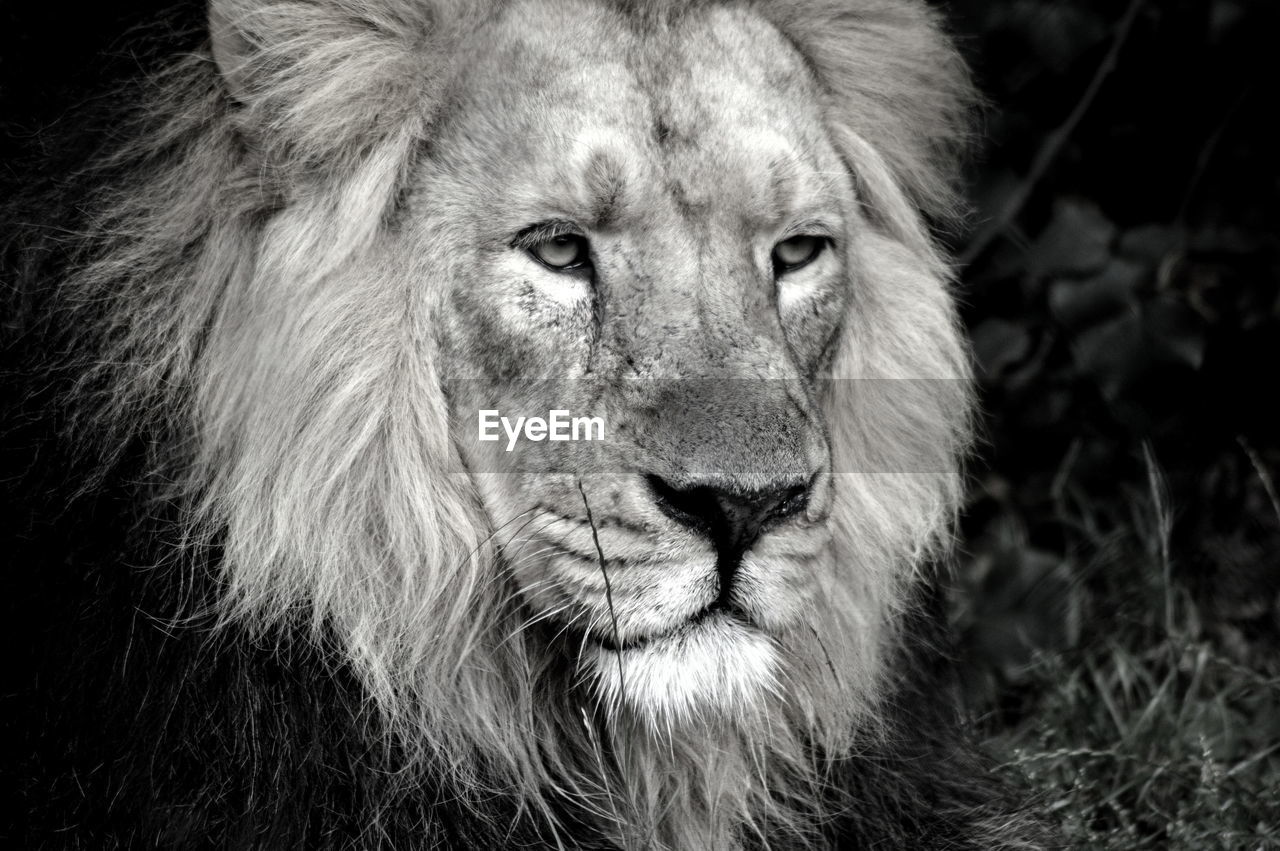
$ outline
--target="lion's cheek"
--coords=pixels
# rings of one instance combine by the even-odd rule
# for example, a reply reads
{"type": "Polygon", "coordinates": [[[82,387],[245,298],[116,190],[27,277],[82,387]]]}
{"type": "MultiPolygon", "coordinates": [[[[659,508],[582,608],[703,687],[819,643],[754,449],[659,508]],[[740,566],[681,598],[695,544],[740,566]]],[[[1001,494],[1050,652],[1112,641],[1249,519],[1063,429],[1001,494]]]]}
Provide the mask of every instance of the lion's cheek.
{"type": "Polygon", "coordinates": [[[443,329],[446,371],[442,378],[523,378],[548,375],[564,376],[576,374],[585,362],[591,338],[592,308],[588,298],[568,299],[550,298],[527,279],[457,290],[444,307],[441,325],[443,329]]]}
{"type": "Polygon", "coordinates": [[[744,556],[735,589],[737,603],[755,623],[768,632],[778,633],[801,627],[814,620],[815,610],[827,604],[818,591],[835,567],[829,540],[817,552],[767,554],[750,552],[744,556]]]}

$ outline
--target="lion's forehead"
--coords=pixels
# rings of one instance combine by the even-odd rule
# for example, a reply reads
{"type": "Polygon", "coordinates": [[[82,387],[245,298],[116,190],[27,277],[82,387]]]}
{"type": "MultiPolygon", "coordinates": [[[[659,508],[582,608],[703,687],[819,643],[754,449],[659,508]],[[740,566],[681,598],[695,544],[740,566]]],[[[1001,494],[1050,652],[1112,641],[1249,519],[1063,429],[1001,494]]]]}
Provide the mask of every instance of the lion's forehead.
{"type": "Polygon", "coordinates": [[[666,29],[628,27],[615,12],[591,3],[554,3],[532,0],[515,6],[482,37],[483,49],[459,81],[464,93],[457,116],[460,155],[473,160],[493,186],[502,185],[500,204],[509,209],[523,201],[522,186],[532,193],[556,186],[567,195],[607,195],[622,209],[629,200],[637,216],[651,222],[654,204],[672,200],[679,208],[738,214],[760,211],[766,216],[798,195],[820,193],[839,164],[824,132],[817,89],[799,55],[770,24],[745,11],[714,8],[666,29]],[[476,157],[477,142],[487,155],[476,157]]]}

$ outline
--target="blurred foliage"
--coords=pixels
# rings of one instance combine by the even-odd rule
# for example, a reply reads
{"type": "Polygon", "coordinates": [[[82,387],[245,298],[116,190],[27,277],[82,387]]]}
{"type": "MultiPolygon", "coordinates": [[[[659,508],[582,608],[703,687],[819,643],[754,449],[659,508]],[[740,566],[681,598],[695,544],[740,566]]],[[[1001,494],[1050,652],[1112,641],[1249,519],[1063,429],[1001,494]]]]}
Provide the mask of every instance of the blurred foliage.
{"type": "Polygon", "coordinates": [[[1225,0],[1120,3],[1085,0],[955,0],[946,7],[988,101],[981,151],[971,173],[972,228],[955,246],[963,264],[961,295],[981,378],[987,425],[964,522],[964,550],[954,607],[966,688],[1013,771],[1025,774],[1067,843],[1084,848],[1280,848],[1280,505],[1274,480],[1280,476],[1280,135],[1274,113],[1280,105],[1280,3],[1225,0]]]}

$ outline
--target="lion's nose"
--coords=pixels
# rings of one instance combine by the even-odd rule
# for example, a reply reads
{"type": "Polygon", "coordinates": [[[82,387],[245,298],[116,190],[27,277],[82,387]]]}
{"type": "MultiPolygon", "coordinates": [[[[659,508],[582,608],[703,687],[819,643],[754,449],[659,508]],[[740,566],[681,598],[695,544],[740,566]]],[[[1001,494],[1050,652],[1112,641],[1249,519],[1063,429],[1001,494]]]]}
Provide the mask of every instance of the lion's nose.
{"type": "Polygon", "coordinates": [[[809,500],[810,482],[779,482],[765,488],[748,490],[706,483],[679,486],[655,475],[648,475],[646,479],[653,493],[655,502],[661,511],[670,518],[710,538],[720,558],[736,560],[750,547],[768,524],[791,516],[803,511],[809,500]]]}

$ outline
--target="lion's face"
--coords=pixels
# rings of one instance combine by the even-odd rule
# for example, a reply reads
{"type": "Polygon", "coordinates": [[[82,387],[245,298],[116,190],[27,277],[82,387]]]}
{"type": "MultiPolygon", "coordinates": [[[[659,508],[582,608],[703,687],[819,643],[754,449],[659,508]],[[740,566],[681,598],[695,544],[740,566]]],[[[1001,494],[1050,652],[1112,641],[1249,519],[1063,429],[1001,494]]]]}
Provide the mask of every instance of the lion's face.
{"type": "Polygon", "coordinates": [[[352,671],[395,749],[477,802],[511,790],[554,825],[561,795],[625,847],[721,848],[812,820],[831,757],[847,754],[878,720],[912,587],[945,550],[960,493],[971,406],[968,362],[942,257],[923,216],[946,218],[969,90],[965,72],[925,0],[753,0],[748,4],[676,0],[210,0],[210,44],[155,79],[126,149],[103,160],[103,180],[132,170],[133,189],[106,192],[92,238],[103,250],[62,285],[75,317],[88,310],[93,367],[78,384],[101,410],[103,458],[120,446],[153,445],[157,504],[178,511],[174,564],[216,562],[219,615],[256,636],[306,622],[352,671]],[[604,440],[555,442],[528,424],[510,454],[504,429],[480,441],[481,410],[508,417],[599,419],[604,440]]]}
{"type": "Polygon", "coordinates": [[[643,710],[684,712],[741,705],[776,680],[776,637],[804,627],[830,569],[832,475],[818,384],[848,302],[847,237],[854,201],[849,173],[827,137],[817,90],[799,55],[768,24],[748,14],[721,9],[690,21],[677,32],[638,35],[593,12],[591,7],[529,2],[483,33],[417,183],[425,242],[439,254],[453,284],[437,305],[444,379],[486,379],[455,384],[450,399],[459,442],[523,602],[562,649],[607,685],[620,675],[623,695],[643,710]],[[548,442],[523,445],[519,471],[498,473],[488,466],[509,438],[484,447],[477,440],[478,412],[486,407],[506,417],[545,416],[552,407],[605,420],[607,451],[594,462],[548,442]],[[492,397],[477,388],[502,386],[492,397]]]}

